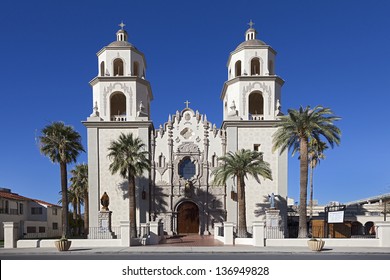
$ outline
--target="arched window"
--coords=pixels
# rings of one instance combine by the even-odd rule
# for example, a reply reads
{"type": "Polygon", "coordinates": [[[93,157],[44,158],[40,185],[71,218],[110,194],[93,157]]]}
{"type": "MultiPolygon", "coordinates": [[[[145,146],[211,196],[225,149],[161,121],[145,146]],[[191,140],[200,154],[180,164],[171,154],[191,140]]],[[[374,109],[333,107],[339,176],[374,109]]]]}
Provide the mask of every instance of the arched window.
{"type": "Polygon", "coordinates": [[[214,154],[212,157],[212,167],[217,167],[217,163],[218,157],[214,154]]]}
{"type": "Polygon", "coordinates": [[[139,63],[135,61],[133,64],[133,76],[139,76],[139,63]]]}
{"type": "Polygon", "coordinates": [[[260,62],[259,58],[253,58],[251,61],[251,75],[260,75],[260,62]]]}
{"type": "Polygon", "coordinates": [[[235,65],[235,77],[241,76],[241,62],[240,60],[236,62],[235,65]]]}
{"type": "Polygon", "coordinates": [[[251,119],[254,120],[261,120],[263,119],[264,109],[264,102],[262,94],[259,92],[252,92],[249,96],[249,114],[251,115],[251,119]]]}
{"type": "Polygon", "coordinates": [[[159,157],[158,167],[165,167],[165,158],[162,153],[159,157]]]}
{"type": "Polygon", "coordinates": [[[113,70],[114,76],[123,76],[124,74],[124,68],[122,59],[118,58],[114,60],[113,68],[114,68],[113,70]]]}
{"type": "Polygon", "coordinates": [[[117,92],[112,95],[110,99],[111,121],[126,121],[126,98],[124,94],[120,92],[117,92]]]}
{"type": "Polygon", "coordinates": [[[100,76],[105,76],[105,64],[103,60],[100,65],[100,76]]]}

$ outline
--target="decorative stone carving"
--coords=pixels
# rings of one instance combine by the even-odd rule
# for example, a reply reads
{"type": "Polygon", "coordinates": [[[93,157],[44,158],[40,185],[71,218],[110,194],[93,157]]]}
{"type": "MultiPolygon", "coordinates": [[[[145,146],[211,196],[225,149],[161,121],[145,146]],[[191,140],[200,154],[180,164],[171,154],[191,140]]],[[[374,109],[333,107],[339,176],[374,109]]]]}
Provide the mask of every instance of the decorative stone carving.
{"type": "Polygon", "coordinates": [[[199,148],[196,144],[192,143],[184,143],[178,147],[178,152],[181,153],[190,153],[188,154],[194,153],[199,154],[199,148]]]}
{"type": "Polygon", "coordinates": [[[194,134],[193,130],[190,128],[187,127],[183,129],[180,133],[180,135],[184,137],[186,139],[190,139],[194,134]]]}
{"type": "Polygon", "coordinates": [[[228,116],[236,116],[238,115],[238,111],[236,109],[235,101],[233,100],[230,107],[230,111],[228,112],[228,116]]]}

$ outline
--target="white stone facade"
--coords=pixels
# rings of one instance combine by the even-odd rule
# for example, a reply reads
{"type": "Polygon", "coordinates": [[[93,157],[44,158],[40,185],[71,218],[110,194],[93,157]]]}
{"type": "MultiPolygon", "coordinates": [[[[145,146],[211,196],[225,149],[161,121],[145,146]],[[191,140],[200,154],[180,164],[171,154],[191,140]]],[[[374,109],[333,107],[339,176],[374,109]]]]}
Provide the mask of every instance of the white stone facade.
{"type": "Polygon", "coordinates": [[[109,170],[110,160],[107,156],[109,144],[122,133],[132,133],[144,142],[150,154],[152,169],[136,181],[137,224],[158,220],[164,222],[164,230],[169,234],[194,233],[203,234],[213,234],[214,223],[225,222],[237,223],[237,202],[231,198],[231,192],[235,192],[235,183],[230,179],[225,186],[213,186],[211,173],[219,163],[218,158],[229,152],[235,152],[241,148],[262,151],[265,160],[271,164],[273,181],[261,179],[261,184],[250,178],[246,181],[247,225],[255,221],[264,221],[265,209],[269,207],[268,195],[274,193],[277,199],[277,206],[285,215],[287,190],[287,153],[272,152],[272,136],[276,129],[275,125],[281,112],[281,88],[284,82],[281,78],[275,75],[275,51],[269,46],[256,38],[256,30],[251,27],[247,30],[244,41],[230,55],[228,62],[228,79],[223,86],[221,97],[223,108],[223,123],[220,128],[208,120],[206,115],[190,108],[187,103],[184,109],[173,112],[165,123],[155,127],[150,120],[150,104],[153,98],[151,87],[145,76],[146,65],[144,55],[131,44],[127,42],[127,34],[123,28],[117,32],[117,40],[102,49],[98,54],[98,75],[90,83],[93,89],[93,113],[84,123],[88,131],[88,159],[89,169],[90,227],[98,227],[98,213],[100,209],[100,198],[105,191],[109,196],[113,230],[123,222],[129,220],[129,201],[127,195],[127,181],[116,174],[112,175],[109,170]]]}

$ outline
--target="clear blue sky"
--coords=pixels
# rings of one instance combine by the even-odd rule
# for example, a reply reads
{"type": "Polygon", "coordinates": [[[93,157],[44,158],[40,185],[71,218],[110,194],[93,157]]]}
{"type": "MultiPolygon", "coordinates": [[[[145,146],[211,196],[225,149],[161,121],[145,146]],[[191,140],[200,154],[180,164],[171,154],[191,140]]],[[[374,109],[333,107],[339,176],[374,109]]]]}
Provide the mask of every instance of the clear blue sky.
{"type": "MultiPolygon", "coordinates": [[[[0,68],[0,118],[1,122],[0,143],[0,186],[10,188],[21,195],[56,203],[59,198],[60,182],[59,167],[40,154],[35,138],[43,127],[53,121],[62,120],[79,131],[86,147],[86,129],[81,123],[92,111],[92,91],[88,82],[96,76],[98,69],[96,52],[114,40],[121,19],[126,23],[130,42],[145,54],[148,66],[146,76],[151,84],[154,97],[151,107],[155,126],[165,122],[168,116],[184,107],[184,101],[188,99],[192,108],[207,114],[209,120],[220,126],[222,121],[222,104],[219,98],[222,87],[227,78],[226,63],[230,52],[243,40],[248,21],[252,19],[259,34],[258,38],[269,44],[278,52],[275,71],[286,82],[282,90],[282,110],[320,104],[332,108],[342,119],[338,124],[343,133],[341,145],[328,153],[326,158],[315,171],[315,196],[322,204],[333,200],[344,202],[390,192],[390,124],[389,110],[390,100],[389,82],[390,50],[390,1],[310,1],[203,1],[72,1],[26,1],[2,0],[0,12],[1,57],[0,68]]],[[[299,173],[297,157],[289,158],[289,196],[298,199],[299,189],[299,173]]],[[[86,153],[79,156],[79,162],[87,162],[86,153]]]]}

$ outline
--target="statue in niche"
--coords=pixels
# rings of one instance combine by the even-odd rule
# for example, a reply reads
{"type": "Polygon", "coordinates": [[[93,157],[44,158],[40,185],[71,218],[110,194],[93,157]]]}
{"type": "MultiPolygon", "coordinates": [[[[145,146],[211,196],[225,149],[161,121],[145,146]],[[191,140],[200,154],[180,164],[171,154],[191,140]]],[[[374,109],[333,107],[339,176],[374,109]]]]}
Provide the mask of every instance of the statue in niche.
{"type": "Polygon", "coordinates": [[[105,191],[101,198],[102,211],[109,211],[109,207],[108,209],[109,203],[109,197],[107,193],[105,191]]]}

